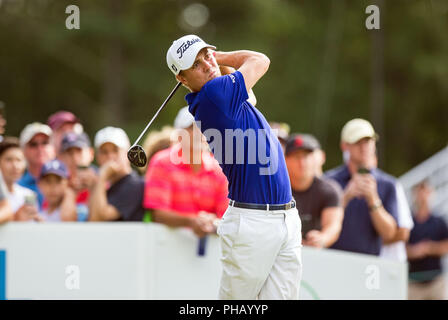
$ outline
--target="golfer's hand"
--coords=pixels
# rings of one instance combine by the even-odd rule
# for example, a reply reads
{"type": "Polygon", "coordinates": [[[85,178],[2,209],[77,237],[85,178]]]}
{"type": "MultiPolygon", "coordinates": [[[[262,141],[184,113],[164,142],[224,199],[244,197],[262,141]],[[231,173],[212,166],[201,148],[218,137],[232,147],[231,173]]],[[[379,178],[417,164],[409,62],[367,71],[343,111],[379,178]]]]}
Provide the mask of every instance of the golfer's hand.
{"type": "Polygon", "coordinates": [[[221,72],[221,75],[225,75],[233,73],[236,71],[233,67],[225,66],[220,65],[219,67],[221,72]]]}

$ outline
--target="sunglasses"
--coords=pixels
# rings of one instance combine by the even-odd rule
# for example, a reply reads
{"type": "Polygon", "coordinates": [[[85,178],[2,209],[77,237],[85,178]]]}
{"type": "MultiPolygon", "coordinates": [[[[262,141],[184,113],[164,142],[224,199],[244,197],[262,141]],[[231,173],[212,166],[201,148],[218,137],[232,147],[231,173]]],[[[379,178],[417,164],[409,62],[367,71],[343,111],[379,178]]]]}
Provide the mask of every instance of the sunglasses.
{"type": "Polygon", "coordinates": [[[29,147],[34,148],[38,147],[39,145],[44,146],[48,145],[49,143],[49,141],[47,140],[45,141],[43,141],[39,143],[40,142],[29,142],[28,145],[29,147]]]}

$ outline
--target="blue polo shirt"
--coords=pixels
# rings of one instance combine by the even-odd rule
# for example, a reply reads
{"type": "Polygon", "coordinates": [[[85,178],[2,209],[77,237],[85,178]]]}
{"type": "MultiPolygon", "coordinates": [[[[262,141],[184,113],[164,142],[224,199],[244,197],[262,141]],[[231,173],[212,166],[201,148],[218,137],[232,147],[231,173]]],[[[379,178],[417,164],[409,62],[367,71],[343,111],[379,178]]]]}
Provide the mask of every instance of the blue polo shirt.
{"type": "MultiPolygon", "coordinates": [[[[374,228],[366,200],[362,198],[353,198],[347,205],[345,209],[342,229],[339,238],[330,248],[360,253],[375,255],[379,255],[382,243],[382,239],[374,228]]],[[[395,184],[396,179],[389,175],[379,169],[374,169],[370,172],[376,180],[378,193],[386,211],[393,216],[396,221],[398,221],[398,217],[397,200],[395,184]]],[[[350,180],[351,175],[346,164],[324,173],[326,176],[336,181],[344,190],[350,180]]]]}
{"type": "MultiPolygon", "coordinates": [[[[441,241],[448,240],[448,228],[447,224],[443,218],[432,214],[426,221],[420,222],[413,217],[414,227],[410,233],[409,244],[416,244],[420,242],[429,240],[434,241],[441,241]]],[[[414,259],[409,261],[409,279],[420,282],[427,282],[432,280],[443,273],[441,257],[431,256],[420,259],[414,259]]]]}
{"type": "Polygon", "coordinates": [[[190,93],[185,97],[189,105],[189,109],[207,140],[214,155],[221,167],[229,182],[229,198],[238,202],[262,204],[285,204],[292,200],[289,178],[281,146],[265,118],[256,108],[247,101],[248,95],[243,76],[240,71],[213,79],[206,83],[199,92],[190,93]]]}
{"type": "Polygon", "coordinates": [[[22,186],[29,189],[33,190],[37,194],[38,198],[39,208],[40,210],[42,208],[43,200],[44,202],[43,196],[39,189],[37,185],[37,180],[30,174],[28,170],[26,170],[22,177],[21,177],[17,183],[22,186]]]}

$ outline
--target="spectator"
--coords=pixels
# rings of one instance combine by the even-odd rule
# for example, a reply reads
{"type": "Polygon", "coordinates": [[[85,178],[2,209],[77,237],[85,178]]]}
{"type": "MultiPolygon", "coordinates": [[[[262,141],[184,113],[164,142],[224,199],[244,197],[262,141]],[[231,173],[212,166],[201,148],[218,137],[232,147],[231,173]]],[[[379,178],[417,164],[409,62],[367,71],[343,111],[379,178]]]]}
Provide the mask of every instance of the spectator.
{"type": "Polygon", "coordinates": [[[320,145],[316,138],[308,134],[293,134],[287,141],[285,151],[285,158],[291,183],[293,197],[296,199],[298,211],[302,222],[302,236],[304,245],[316,247],[328,247],[334,243],[338,238],[342,226],[343,214],[343,210],[341,202],[342,192],[327,181],[316,176],[316,164],[314,152],[320,149],[320,145]]]}
{"type": "Polygon", "coordinates": [[[69,186],[76,192],[76,200],[78,221],[87,221],[88,217],[88,211],[89,191],[95,184],[97,180],[97,167],[92,165],[94,157],[94,151],[87,135],[84,133],[67,132],[64,136],[61,143],[60,152],[60,159],[66,166],[69,172],[69,186]]]}
{"type": "MultiPolygon", "coordinates": [[[[149,163],[151,159],[157,152],[170,147],[172,143],[171,138],[172,133],[174,132],[174,128],[170,126],[164,126],[161,131],[155,130],[150,132],[144,141],[143,146],[143,150],[144,148],[147,158],[147,162],[149,163]]],[[[140,169],[142,173],[146,172],[147,166],[140,169]]]]}
{"type": "Polygon", "coordinates": [[[161,151],[154,155],[148,167],[145,179],[145,188],[144,207],[153,210],[153,220],[174,227],[190,227],[200,237],[216,231],[216,222],[221,218],[228,206],[228,198],[227,181],[218,163],[212,156],[203,140],[204,137],[194,122],[194,117],[188,112],[188,107],[184,107],[179,111],[174,123],[174,127],[184,134],[182,140],[168,149],[161,151]],[[181,159],[177,165],[170,158],[174,156],[181,159]],[[196,141],[193,137],[200,137],[203,141],[196,141]],[[200,163],[195,163],[194,159],[198,159],[200,163]]]}
{"type": "Polygon", "coordinates": [[[27,168],[23,176],[18,182],[19,185],[30,189],[37,193],[39,209],[43,207],[43,197],[38,187],[37,182],[42,166],[47,162],[55,158],[54,148],[50,143],[50,138],[52,134],[51,128],[39,122],[35,122],[26,126],[22,131],[20,137],[20,145],[23,151],[27,164],[27,168]]]}
{"type": "Polygon", "coordinates": [[[5,118],[4,112],[5,108],[5,106],[4,102],[0,101],[0,143],[3,139],[3,135],[5,132],[5,127],[7,122],[5,118]]]}
{"type": "Polygon", "coordinates": [[[330,248],[374,255],[379,255],[382,241],[391,241],[397,231],[397,225],[396,221],[398,216],[397,199],[394,178],[375,167],[374,162],[376,158],[376,141],[378,137],[369,121],[361,119],[353,119],[343,127],[341,135],[341,150],[348,156],[345,164],[328,172],[327,176],[337,181],[343,189],[343,205],[345,209],[342,230],[339,238],[330,248]]]}
{"type": "Polygon", "coordinates": [[[273,131],[276,135],[282,147],[283,151],[284,153],[285,151],[286,145],[288,138],[288,136],[290,131],[290,127],[287,123],[271,122],[269,124],[273,130],[273,131]]]}
{"type": "MultiPolygon", "coordinates": [[[[407,261],[406,247],[406,243],[409,239],[411,229],[414,227],[412,216],[406,196],[403,188],[400,182],[397,180],[395,184],[396,188],[397,199],[398,221],[397,220],[398,228],[394,237],[389,241],[384,241],[380,253],[380,257],[384,258],[398,261],[403,262],[407,261]]],[[[377,162],[377,158],[374,159],[375,167],[377,162]]]]}
{"type": "Polygon", "coordinates": [[[130,143],[127,135],[121,128],[107,127],[97,131],[94,142],[96,153],[97,161],[100,166],[98,180],[90,193],[89,208],[89,221],[142,221],[144,211],[142,206],[143,198],[144,184],[143,180],[136,172],[132,170],[129,162],[127,158],[127,152],[130,146],[130,143]]]}
{"type": "Polygon", "coordinates": [[[0,185],[0,224],[10,221],[15,218],[14,217],[14,213],[6,197],[6,187],[5,187],[3,182],[1,180],[0,185]]]}
{"type": "Polygon", "coordinates": [[[17,220],[27,220],[31,217],[35,218],[38,212],[36,206],[33,206],[31,202],[37,198],[37,195],[31,190],[17,184],[17,182],[23,174],[25,170],[26,162],[22,151],[20,147],[19,139],[14,137],[5,137],[0,144],[0,169],[2,177],[2,183],[5,187],[4,194],[8,201],[11,212],[10,218],[17,220]]]}
{"type": "Polygon", "coordinates": [[[38,183],[40,189],[48,205],[47,208],[40,211],[40,215],[43,221],[50,222],[73,221],[77,221],[76,210],[76,196],[73,190],[68,185],[68,171],[64,164],[59,160],[52,160],[44,164],[42,168],[38,183]]]}
{"type": "Polygon", "coordinates": [[[384,241],[380,253],[380,257],[384,258],[398,261],[403,262],[407,261],[406,247],[406,243],[409,239],[411,229],[414,227],[412,216],[406,197],[404,190],[400,182],[396,180],[397,207],[398,213],[398,228],[394,237],[389,241],[384,241]]]}
{"type": "Polygon", "coordinates": [[[409,299],[446,299],[445,292],[446,291],[441,258],[448,253],[448,227],[443,218],[436,215],[431,211],[431,197],[434,191],[426,180],[416,186],[413,191],[415,200],[414,207],[414,227],[411,232],[409,242],[407,246],[407,252],[409,263],[409,299]]]}
{"type": "Polygon", "coordinates": [[[48,118],[47,122],[48,126],[52,129],[53,133],[51,137],[51,142],[54,147],[57,157],[60,153],[60,148],[61,142],[65,134],[69,132],[74,132],[79,134],[83,132],[83,128],[79,120],[73,113],[66,111],[60,111],[53,114],[48,118]]]}

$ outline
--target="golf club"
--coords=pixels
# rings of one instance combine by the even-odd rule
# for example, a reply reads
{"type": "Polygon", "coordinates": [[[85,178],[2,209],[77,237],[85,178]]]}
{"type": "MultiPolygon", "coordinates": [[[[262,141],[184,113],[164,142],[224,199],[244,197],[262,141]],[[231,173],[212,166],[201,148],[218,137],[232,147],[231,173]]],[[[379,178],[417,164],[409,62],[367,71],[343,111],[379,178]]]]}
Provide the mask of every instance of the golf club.
{"type": "Polygon", "coordinates": [[[174,94],[180,86],[182,82],[178,82],[174,88],[166,99],[153,117],[131,147],[130,148],[127,153],[128,160],[134,165],[138,167],[144,167],[147,162],[147,158],[144,150],[142,146],[138,145],[138,143],[144,135],[148,129],[159,113],[164,107],[174,94]]]}

